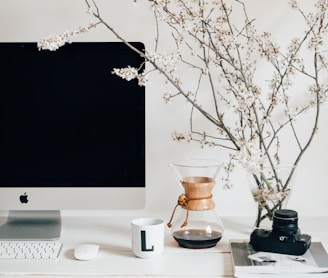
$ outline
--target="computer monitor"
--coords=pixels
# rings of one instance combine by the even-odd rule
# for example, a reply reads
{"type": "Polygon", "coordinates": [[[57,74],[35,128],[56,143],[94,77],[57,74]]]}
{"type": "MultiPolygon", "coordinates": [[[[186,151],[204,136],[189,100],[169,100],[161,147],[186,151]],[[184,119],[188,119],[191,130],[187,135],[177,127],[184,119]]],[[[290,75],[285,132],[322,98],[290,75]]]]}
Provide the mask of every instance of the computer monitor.
{"type": "MultiPolygon", "coordinates": [[[[9,43],[0,43],[0,210],[9,211],[8,221],[0,227],[0,237],[10,239],[55,239],[60,237],[60,210],[110,210],[141,209],[145,205],[145,88],[138,85],[136,80],[126,81],[110,72],[115,68],[120,68],[128,65],[139,67],[144,60],[122,42],[78,42],[66,45],[55,51],[38,51],[36,43],[9,43]]],[[[139,42],[133,42],[134,46],[143,51],[145,46],[139,42]]]]}

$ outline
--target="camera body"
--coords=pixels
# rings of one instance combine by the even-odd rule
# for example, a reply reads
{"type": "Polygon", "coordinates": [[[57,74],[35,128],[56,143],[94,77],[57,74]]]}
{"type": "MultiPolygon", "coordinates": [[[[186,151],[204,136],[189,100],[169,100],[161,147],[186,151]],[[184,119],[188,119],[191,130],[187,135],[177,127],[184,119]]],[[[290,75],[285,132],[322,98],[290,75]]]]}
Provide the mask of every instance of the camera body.
{"type": "Polygon", "coordinates": [[[298,227],[298,217],[296,211],[283,209],[275,211],[273,218],[272,230],[259,229],[255,229],[251,234],[250,239],[250,243],[256,251],[261,251],[285,254],[294,255],[303,255],[307,251],[310,246],[311,242],[311,236],[306,234],[301,234],[300,230],[298,227]]]}

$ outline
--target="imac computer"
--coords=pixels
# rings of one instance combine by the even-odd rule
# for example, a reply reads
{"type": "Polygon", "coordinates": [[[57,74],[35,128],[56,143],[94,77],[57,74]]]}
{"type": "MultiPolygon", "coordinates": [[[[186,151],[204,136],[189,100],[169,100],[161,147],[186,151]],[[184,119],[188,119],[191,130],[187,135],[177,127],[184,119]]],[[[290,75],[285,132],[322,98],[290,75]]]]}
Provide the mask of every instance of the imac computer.
{"type": "MultiPolygon", "coordinates": [[[[111,73],[114,68],[121,68],[129,65],[139,68],[143,63],[143,59],[121,42],[78,42],[66,45],[55,51],[39,51],[36,43],[1,42],[0,47],[0,210],[8,212],[8,219],[0,228],[0,238],[9,240],[24,239],[34,240],[58,239],[61,233],[61,210],[130,210],[143,208],[145,200],[145,88],[138,85],[137,80],[127,81],[111,73]]],[[[145,46],[139,42],[133,42],[134,46],[143,51],[145,46]]]]}

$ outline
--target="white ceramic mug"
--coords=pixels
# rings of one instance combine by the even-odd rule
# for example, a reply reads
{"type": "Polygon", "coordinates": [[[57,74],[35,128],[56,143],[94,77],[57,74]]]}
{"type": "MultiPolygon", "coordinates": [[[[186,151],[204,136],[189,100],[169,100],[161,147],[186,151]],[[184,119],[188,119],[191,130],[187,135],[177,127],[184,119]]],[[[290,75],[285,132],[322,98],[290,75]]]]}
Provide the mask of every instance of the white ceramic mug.
{"type": "Polygon", "coordinates": [[[132,236],[132,250],[135,256],[142,258],[148,258],[160,255],[163,251],[164,247],[164,221],[160,219],[152,218],[139,218],[135,219],[131,222],[132,236]]]}

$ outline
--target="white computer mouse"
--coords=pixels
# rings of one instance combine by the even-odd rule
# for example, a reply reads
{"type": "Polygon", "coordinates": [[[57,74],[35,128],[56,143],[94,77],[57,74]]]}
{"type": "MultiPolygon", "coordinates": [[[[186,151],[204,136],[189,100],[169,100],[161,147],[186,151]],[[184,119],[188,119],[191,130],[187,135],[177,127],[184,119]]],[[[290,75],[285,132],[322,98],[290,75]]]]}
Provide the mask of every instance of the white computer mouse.
{"type": "Polygon", "coordinates": [[[85,260],[83,261],[90,260],[96,258],[99,250],[99,245],[95,244],[81,244],[77,246],[76,246],[74,250],[74,257],[78,260],[85,260]]]}

